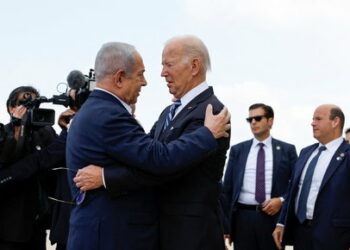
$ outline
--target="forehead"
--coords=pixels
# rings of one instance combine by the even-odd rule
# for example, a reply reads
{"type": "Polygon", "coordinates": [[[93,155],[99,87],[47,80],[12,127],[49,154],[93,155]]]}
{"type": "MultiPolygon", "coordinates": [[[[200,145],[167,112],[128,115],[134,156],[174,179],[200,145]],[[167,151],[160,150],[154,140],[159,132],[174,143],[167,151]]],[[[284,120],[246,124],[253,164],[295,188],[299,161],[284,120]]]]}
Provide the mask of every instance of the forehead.
{"type": "Polygon", "coordinates": [[[265,115],[265,112],[263,108],[259,107],[260,108],[253,109],[249,111],[250,116],[265,115]]]}
{"type": "Polygon", "coordinates": [[[172,42],[168,44],[164,47],[164,49],[162,55],[163,59],[174,58],[178,57],[182,57],[183,55],[183,50],[181,44],[178,42],[172,42]]]}
{"type": "Polygon", "coordinates": [[[322,107],[318,107],[315,111],[314,113],[314,117],[324,117],[329,116],[330,112],[330,108],[325,106],[320,106],[322,107]]]}
{"type": "Polygon", "coordinates": [[[135,65],[134,63],[135,68],[134,71],[137,71],[144,70],[144,67],[143,60],[140,54],[139,53],[135,53],[134,60],[135,58],[135,65]]]}

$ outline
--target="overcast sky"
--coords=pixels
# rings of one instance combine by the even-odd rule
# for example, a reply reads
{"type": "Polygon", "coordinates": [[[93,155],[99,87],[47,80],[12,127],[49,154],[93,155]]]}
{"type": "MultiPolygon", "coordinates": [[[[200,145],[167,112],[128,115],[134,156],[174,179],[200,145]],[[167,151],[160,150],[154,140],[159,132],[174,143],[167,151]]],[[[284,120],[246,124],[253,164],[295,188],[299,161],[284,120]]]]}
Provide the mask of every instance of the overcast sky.
{"type": "MultiPolygon", "coordinates": [[[[103,43],[111,41],[119,41],[134,44],[143,57],[148,84],[142,91],[137,104],[137,117],[148,131],[164,107],[170,103],[171,99],[164,80],[160,77],[162,48],[165,41],[176,35],[192,34],[201,38],[208,47],[212,62],[212,70],[208,75],[207,82],[212,85],[217,96],[229,109],[232,115],[232,128],[231,145],[252,137],[245,119],[248,114],[247,109],[252,103],[263,102],[272,106],[275,111],[275,123],[271,134],[276,138],[295,144],[299,149],[314,142],[310,125],[313,111],[319,104],[332,103],[339,105],[350,118],[349,82],[350,78],[350,2],[346,0],[224,0],[181,0],[167,1],[163,0],[133,1],[72,1],[62,0],[58,1],[3,1],[0,12],[1,47],[0,75],[1,79],[0,92],[0,121],[6,124],[9,120],[5,105],[6,100],[11,90],[21,85],[31,85],[39,89],[42,95],[49,96],[57,94],[56,87],[57,83],[65,81],[70,70],[78,69],[85,73],[93,67],[95,55],[103,43]]],[[[56,106],[56,116],[64,108],[56,106]]],[[[346,126],[350,126],[350,122],[346,121],[346,126]]]]}

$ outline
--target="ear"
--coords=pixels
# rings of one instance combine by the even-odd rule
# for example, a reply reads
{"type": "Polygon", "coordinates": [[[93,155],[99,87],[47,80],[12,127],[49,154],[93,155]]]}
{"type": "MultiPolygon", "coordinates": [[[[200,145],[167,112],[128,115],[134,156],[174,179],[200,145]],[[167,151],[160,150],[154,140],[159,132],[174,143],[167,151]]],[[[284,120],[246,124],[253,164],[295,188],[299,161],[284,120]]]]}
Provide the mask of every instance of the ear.
{"type": "Polygon", "coordinates": [[[335,128],[338,126],[339,126],[340,122],[340,119],[337,115],[332,121],[332,127],[335,128]]]}
{"type": "Polygon", "coordinates": [[[199,71],[200,71],[201,63],[200,59],[198,58],[193,58],[191,62],[192,76],[194,76],[198,75],[199,71]]]}
{"type": "Polygon", "coordinates": [[[271,129],[273,125],[274,118],[270,117],[272,118],[268,118],[268,124],[270,128],[271,129]]]}
{"type": "Polygon", "coordinates": [[[120,69],[121,70],[119,70],[115,73],[113,75],[113,82],[117,88],[122,88],[124,82],[125,76],[125,71],[120,69]]]}

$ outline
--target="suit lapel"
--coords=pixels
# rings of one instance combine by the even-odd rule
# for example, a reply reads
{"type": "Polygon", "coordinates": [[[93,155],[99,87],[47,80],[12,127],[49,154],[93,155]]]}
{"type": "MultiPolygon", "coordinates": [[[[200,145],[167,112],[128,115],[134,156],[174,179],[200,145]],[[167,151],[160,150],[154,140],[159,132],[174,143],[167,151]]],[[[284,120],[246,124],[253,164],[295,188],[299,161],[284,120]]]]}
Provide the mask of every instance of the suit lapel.
{"type": "MultiPolygon", "coordinates": [[[[157,140],[161,140],[158,138],[160,138],[162,133],[165,121],[167,116],[169,112],[170,107],[169,105],[161,115],[158,120],[157,125],[155,131],[155,137],[153,137],[157,140]]],[[[168,127],[170,127],[169,125],[168,127]]]]}
{"type": "Polygon", "coordinates": [[[273,177],[272,181],[273,185],[272,186],[272,191],[274,187],[274,183],[278,180],[276,180],[276,176],[278,171],[278,167],[281,159],[281,151],[282,153],[281,146],[274,138],[272,138],[272,144],[273,162],[273,177]]]}
{"type": "Polygon", "coordinates": [[[296,169],[295,170],[294,180],[293,190],[297,187],[299,183],[300,177],[305,166],[307,162],[311,155],[317,147],[318,147],[319,143],[317,143],[310,147],[309,151],[304,154],[305,155],[300,156],[298,160],[296,165],[295,166],[296,169]]]}
{"type": "MultiPolygon", "coordinates": [[[[241,156],[239,159],[238,166],[240,168],[239,171],[239,180],[238,178],[239,184],[239,194],[243,183],[244,176],[247,160],[250,150],[251,147],[253,142],[253,139],[252,139],[243,144],[243,146],[241,156]]],[[[235,182],[238,180],[232,180],[235,182]]]]}
{"type": "Polygon", "coordinates": [[[197,96],[186,105],[176,116],[170,123],[168,127],[166,128],[164,132],[162,132],[162,129],[167,115],[169,111],[169,107],[168,109],[163,117],[158,127],[162,126],[161,127],[159,133],[159,137],[162,138],[166,137],[167,134],[170,133],[174,126],[178,123],[182,123],[183,119],[189,115],[193,110],[195,110],[199,103],[200,103],[206,100],[212,95],[213,95],[213,89],[214,88],[210,87],[204,91],[197,96]]]}
{"type": "Polygon", "coordinates": [[[326,171],[320,187],[320,192],[325,185],[329,180],[334,173],[344,160],[346,153],[349,149],[348,144],[345,140],[343,142],[336,151],[333,157],[332,158],[330,163],[326,171]]]}
{"type": "Polygon", "coordinates": [[[179,121],[182,121],[184,117],[185,117],[194,110],[195,110],[199,103],[200,103],[206,100],[212,95],[213,95],[213,89],[214,88],[210,87],[204,91],[197,96],[186,105],[177,115],[173,120],[169,127],[175,124],[179,121]]]}

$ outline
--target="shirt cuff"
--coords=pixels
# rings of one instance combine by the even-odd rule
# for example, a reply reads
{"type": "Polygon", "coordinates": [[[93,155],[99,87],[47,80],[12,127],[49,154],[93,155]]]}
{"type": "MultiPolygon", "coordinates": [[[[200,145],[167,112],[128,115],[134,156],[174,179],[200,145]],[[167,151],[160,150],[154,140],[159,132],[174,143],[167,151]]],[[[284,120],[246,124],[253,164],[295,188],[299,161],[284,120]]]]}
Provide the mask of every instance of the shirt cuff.
{"type": "Polygon", "coordinates": [[[107,187],[106,186],[104,174],[104,168],[102,168],[102,177],[103,185],[106,189],[107,187]]]}
{"type": "Polygon", "coordinates": [[[276,227],[277,226],[284,227],[284,225],[280,223],[277,223],[276,227]]]}

